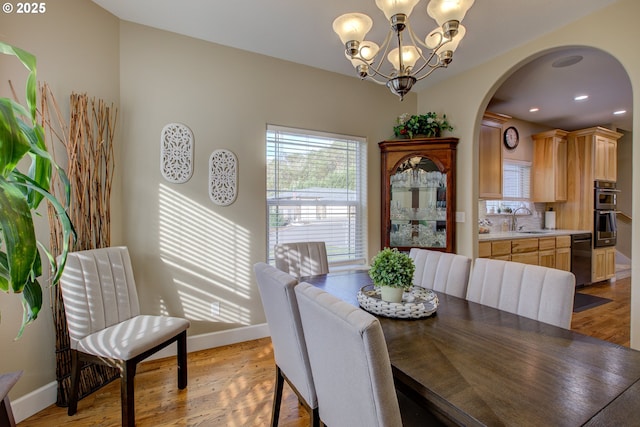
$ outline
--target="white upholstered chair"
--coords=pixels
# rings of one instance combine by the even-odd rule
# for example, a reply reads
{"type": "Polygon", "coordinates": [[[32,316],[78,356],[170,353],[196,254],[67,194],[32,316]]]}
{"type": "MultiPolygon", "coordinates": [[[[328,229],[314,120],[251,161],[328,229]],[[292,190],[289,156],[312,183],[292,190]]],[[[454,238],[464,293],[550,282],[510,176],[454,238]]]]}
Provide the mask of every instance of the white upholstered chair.
{"type": "Polygon", "coordinates": [[[329,269],[325,242],[298,242],[296,243],[288,243],[276,245],[274,248],[276,265],[277,268],[293,276],[298,278],[302,277],[329,273],[329,269]]]}
{"type": "Polygon", "coordinates": [[[270,331],[273,347],[276,366],[276,381],[274,393],[271,426],[276,427],[278,423],[284,380],[288,383],[310,415],[310,426],[319,426],[318,407],[316,393],[310,367],[294,288],[298,282],[296,278],[265,263],[256,263],[254,268],[259,290],[270,331]]]}
{"type": "Polygon", "coordinates": [[[467,292],[467,300],[496,308],[570,330],[575,288],[575,277],[572,273],[556,269],[507,261],[482,258],[477,258],[474,263],[467,292]]]}
{"type": "Polygon", "coordinates": [[[415,265],[413,284],[419,286],[441,292],[461,298],[466,298],[467,289],[471,267],[471,259],[466,256],[443,252],[415,248],[411,248],[409,255],[413,260],[415,265]]]}
{"type": "Polygon", "coordinates": [[[433,415],[404,396],[396,394],[389,356],[382,329],[378,319],[372,315],[339,299],[334,296],[303,281],[295,289],[317,395],[320,419],[323,424],[332,427],[388,427],[440,425],[433,415]]]}
{"type": "Polygon", "coordinates": [[[112,247],[70,253],[60,282],[70,340],[72,367],[68,414],[73,415],[77,409],[80,369],[84,362],[103,364],[119,369],[121,380],[121,398],[122,426],[133,427],[135,423],[134,398],[134,379],[137,363],[172,343],[177,341],[178,389],[184,389],[187,385],[187,364],[186,331],[190,325],[189,321],[183,318],[140,314],[139,302],[129,255],[127,247],[112,247]]]}

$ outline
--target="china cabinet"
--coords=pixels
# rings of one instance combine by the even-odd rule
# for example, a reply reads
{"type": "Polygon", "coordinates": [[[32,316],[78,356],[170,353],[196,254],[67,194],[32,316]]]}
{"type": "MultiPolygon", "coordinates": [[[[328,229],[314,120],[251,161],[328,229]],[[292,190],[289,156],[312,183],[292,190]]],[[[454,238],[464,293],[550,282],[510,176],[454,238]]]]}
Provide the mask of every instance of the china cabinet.
{"type": "Polygon", "coordinates": [[[455,252],[455,174],[457,138],[413,138],[415,139],[381,141],[379,145],[381,156],[381,187],[382,191],[381,234],[382,247],[394,247],[404,251],[414,247],[451,252],[455,252]]]}

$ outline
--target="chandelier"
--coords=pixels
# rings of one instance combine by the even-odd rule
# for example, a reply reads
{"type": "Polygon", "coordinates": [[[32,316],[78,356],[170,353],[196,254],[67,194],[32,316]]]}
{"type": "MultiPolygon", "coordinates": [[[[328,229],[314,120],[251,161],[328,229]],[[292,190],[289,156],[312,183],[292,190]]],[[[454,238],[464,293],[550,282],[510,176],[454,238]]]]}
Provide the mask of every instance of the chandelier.
{"type": "Polygon", "coordinates": [[[425,37],[424,42],[414,33],[409,22],[409,16],[419,0],[375,0],[377,7],[382,11],[389,22],[391,28],[381,46],[373,42],[364,40],[373,24],[371,17],[361,13],[347,13],[336,18],[333,23],[333,28],[340,38],[345,47],[345,55],[352,63],[361,79],[368,78],[377,83],[385,85],[402,100],[416,82],[425,78],[438,68],[446,68],[453,58],[453,54],[467,31],[460,23],[475,0],[431,0],[427,7],[427,13],[439,25],[425,37]],[[386,73],[381,70],[385,56],[394,68],[386,73]],[[422,47],[429,53],[423,54],[422,47]]]}

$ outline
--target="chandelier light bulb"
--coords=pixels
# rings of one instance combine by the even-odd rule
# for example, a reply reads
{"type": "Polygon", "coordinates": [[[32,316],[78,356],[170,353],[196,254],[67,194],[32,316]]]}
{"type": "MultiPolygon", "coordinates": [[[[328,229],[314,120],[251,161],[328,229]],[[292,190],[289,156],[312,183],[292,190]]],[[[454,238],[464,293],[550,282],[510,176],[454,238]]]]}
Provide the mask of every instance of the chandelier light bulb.
{"type": "Polygon", "coordinates": [[[395,15],[399,14],[403,14],[409,16],[413,10],[413,9],[418,2],[419,4],[419,0],[376,0],[376,4],[379,9],[384,13],[385,17],[389,20],[395,15]]]}
{"type": "Polygon", "coordinates": [[[360,13],[347,13],[336,18],[333,23],[333,29],[339,37],[343,44],[353,41],[362,42],[372,27],[373,23],[372,19],[367,15],[360,13]]]}
{"type": "Polygon", "coordinates": [[[361,65],[365,64],[370,65],[374,61],[376,56],[379,51],[379,47],[376,43],[368,41],[362,41],[360,45],[359,53],[352,58],[346,51],[345,55],[355,68],[361,65]]]}
{"type": "Polygon", "coordinates": [[[399,48],[395,48],[388,54],[387,58],[392,64],[395,70],[401,73],[409,68],[413,68],[415,64],[421,55],[421,50],[414,46],[411,45],[407,46],[402,46],[402,64],[405,69],[401,69],[400,62],[399,52],[400,52],[399,48]]]}
{"type": "Polygon", "coordinates": [[[441,26],[451,20],[461,22],[465,16],[467,11],[470,9],[474,2],[474,0],[431,0],[427,7],[427,13],[441,26]]]}
{"type": "Polygon", "coordinates": [[[455,52],[455,51],[466,34],[466,29],[463,25],[459,25],[457,35],[449,42],[448,42],[438,49],[438,51],[448,51],[455,52]]]}

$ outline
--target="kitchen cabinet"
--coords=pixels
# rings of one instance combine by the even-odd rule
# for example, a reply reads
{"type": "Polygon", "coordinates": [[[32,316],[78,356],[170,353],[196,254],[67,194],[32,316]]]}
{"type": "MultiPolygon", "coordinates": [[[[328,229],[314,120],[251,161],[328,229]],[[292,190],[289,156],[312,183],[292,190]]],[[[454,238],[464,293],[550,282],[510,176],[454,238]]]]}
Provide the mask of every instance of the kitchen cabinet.
{"type": "Polygon", "coordinates": [[[594,180],[617,181],[617,139],[602,135],[596,133],[594,143],[595,148],[594,169],[594,180]]]}
{"type": "Polygon", "coordinates": [[[498,199],[502,199],[503,175],[502,125],[507,121],[509,117],[489,112],[485,112],[481,126],[479,141],[479,198],[493,200],[498,199]]]}
{"type": "Polygon", "coordinates": [[[479,242],[479,257],[497,259],[547,267],[570,271],[571,267],[571,238],[568,234],[561,236],[553,236],[537,238],[525,238],[483,241],[479,242]]]}
{"type": "Polygon", "coordinates": [[[571,271],[571,236],[557,236],[555,240],[556,240],[555,251],[555,268],[566,271],[571,271]]]}
{"type": "Polygon", "coordinates": [[[532,184],[532,200],[535,202],[558,202],[567,200],[567,136],[568,132],[557,129],[532,135],[533,143],[532,184]]]}
{"type": "Polygon", "coordinates": [[[592,261],[592,282],[597,282],[606,280],[615,277],[615,258],[616,252],[615,247],[596,248],[593,250],[592,261]]]}
{"type": "Polygon", "coordinates": [[[381,156],[381,239],[382,247],[390,247],[405,251],[413,247],[424,248],[449,252],[455,252],[455,188],[457,138],[413,138],[415,139],[381,141],[379,145],[381,156]]]}
{"type": "Polygon", "coordinates": [[[547,238],[540,238],[538,248],[539,249],[538,256],[538,265],[539,265],[551,268],[556,268],[556,237],[549,237],[547,238]]]}
{"type": "Polygon", "coordinates": [[[623,135],[600,126],[567,133],[567,197],[565,202],[553,204],[556,215],[556,224],[558,228],[578,230],[593,230],[594,224],[593,212],[594,208],[594,181],[604,179],[615,181],[617,174],[617,140],[623,135]]]}

